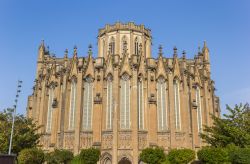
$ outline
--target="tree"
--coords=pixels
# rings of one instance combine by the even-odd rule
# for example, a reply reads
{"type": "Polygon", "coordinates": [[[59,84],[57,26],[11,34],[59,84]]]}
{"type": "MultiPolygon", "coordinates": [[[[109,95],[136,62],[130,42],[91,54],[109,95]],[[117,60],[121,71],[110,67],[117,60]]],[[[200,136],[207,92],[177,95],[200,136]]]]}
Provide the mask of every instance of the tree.
{"type": "Polygon", "coordinates": [[[21,164],[42,164],[44,161],[44,154],[42,150],[35,148],[30,148],[28,149],[24,149],[19,153],[18,158],[18,163],[21,164]]]}
{"type": "Polygon", "coordinates": [[[60,149],[55,149],[53,152],[46,154],[46,160],[48,164],[66,164],[70,163],[70,162],[74,157],[72,152],[68,150],[62,150],[64,149],[58,150],[60,149]]]}
{"type": "Polygon", "coordinates": [[[160,164],[165,161],[166,157],[166,156],[163,149],[159,147],[155,147],[157,148],[149,148],[143,149],[141,153],[140,154],[140,160],[142,160],[144,162],[148,164],[160,164]]]}
{"type": "Polygon", "coordinates": [[[80,153],[80,160],[83,162],[81,163],[88,164],[95,164],[99,161],[100,155],[100,150],[95,148],[91,148],[87,149],[82,149],[80,153]]]}
{"type": "MultiPolygon", "coordinates": [[[[15,119],[15,123],[13,136],[12,145],[12,153],[18,154],[22,149],[36,147],[38,143],[38,141],[41,135],[35,132],[41,127],[37,127],[32,121],[32,120],[27,118],[22,115],[16,115],[15,119]]],[[[1,112],[0,113],[0,153],[7,153],[8,151],[10,135],[11,131],[12,119],[12,109],[8,109],[1,112]]]]}
{"type": "Polygon", "coordinates": [[[229,162],[229,158],[228,153],[226,149],[217,147],[218,148],[214,147],[204,147],[198,151],[197,154],[199,160],[204,163],[215,164],[225,163],[229,162]]]}
{"type": "Polygon", "coordinates": [[[167,160],[168,159],[170,163],[177,164],[186,164],[190,162],[195,159],[195,154],[194,150],[188,149],[172,149],[167,156],[167,160]]]}
{"type": "Polygon", "coordinates": [[[234,109],[233,109],[227,105],[226,108],[227,109],[229,113],[228,114],[224,114],[224,118],[219,118],[213,115],[212,116],[213,122],[213,127],[205,126],[204,131],[205,132],[201,134],[201,138],[202,138],[209,144],[216,147],[224,147],[228,145],[229,144],[234,144],[237,146],[242,147],[246,147],[250,145],[250,109],[248,104],[243,105],[242,104],[238,105],[235,105],[234,109]]]}

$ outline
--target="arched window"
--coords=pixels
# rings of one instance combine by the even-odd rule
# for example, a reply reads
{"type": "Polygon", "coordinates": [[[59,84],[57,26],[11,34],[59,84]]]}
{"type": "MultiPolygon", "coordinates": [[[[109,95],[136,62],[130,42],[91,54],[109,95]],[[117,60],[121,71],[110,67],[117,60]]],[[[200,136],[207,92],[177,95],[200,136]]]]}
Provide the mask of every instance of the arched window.
{"type": "Polygon", "coordinates": [[[113,108],[113,95],[112,80],[112,76],[110,75],[108,75],[107,80],[107,105],[106,110],[107,108],[106,113],[106,128],[108,129],[112,129],[112,124],[113,118],[112,120],[113,116],[112,118],[113,108]]]}
{"type": "Polygon", "coordinates": [[[139,44],[137,36],[135,39],[134,45],[135,53],[134,51],[135,55],[137,55],[139,54],[139,44]]]}
{"type": "Polygon", "coordinates": [[[197,121],[198,125],[197,123],[198,127],[198,132],[202,132],[202,112],[201,101],[200,88],[198,85],[196,88],[196,98],[197,112],[197,121]]]}
{"type": "Polygon", "coordinates": [[[93,81],[91,77],[87,77],[84,83],[84,95],[83,100],[84,98],[83,103],[83,130],[91,130],[92,128],[92,118],[93,102],[93,81]]]}
{"type": "Polygon", "coordinates": [[[139,130],[143,130],[144,128],[144,97],[143,93],[144,95],[143,88],[143,79],[141,76],[138,81],[138,124],[139,130]]]}
{"type": "Polygon", "coordinates": [[[109,46],[109,50],[111,54],[115,54],[115,40],[113,36],[110,40],[109,46]]]}
{"type": "Polygon", "coordinates": [[[180,101],[179,86],[179,82],[176,78],[174,81],[174,101],[175,117],[175,126],[177,130],[181,130],[181,120],[180,105],[180,101]]]}
{"type": "Polygon", "coordinates": [[[122,51],[123,53],[127,51],[127,40],[126,36],[123,36],[122,41],[122,51]]]}
{"type": "Polygon", "coordinates": [[[160,77],[157,82],[157,109],[158,113],[157,111],[158,119],[158,130],[160,131],[167,130],[167,112],[166,99],[167,101],[166,96],[166,82],[164,78],[162,77],[160,77]]]}
{"type": "Polygon", "coordinates": [[[53,110],[52,106],[54,97],[54,89],[52,85],[51,85],[48,91],[49,93],[48,103],[47,118],[46,132],[51,132],[52,122],[52,114],[53,110]]]}
{"type": "Polygon", "coordinates": [[[130,78],[128,74],[126,72],[121,78],[121,83],[120,100],[120,125],[121,129],[129,129],[130,127],[130,78]]]}
{"type": "Polygon", "coordinates": [[[69,130],[70,130],[74,129],[75,123],[75,117],[76,101],[76,80],[74,79],[72,79],[71,84],[71,89],[70,100],[70,104],[69,119],[69,130]]]}

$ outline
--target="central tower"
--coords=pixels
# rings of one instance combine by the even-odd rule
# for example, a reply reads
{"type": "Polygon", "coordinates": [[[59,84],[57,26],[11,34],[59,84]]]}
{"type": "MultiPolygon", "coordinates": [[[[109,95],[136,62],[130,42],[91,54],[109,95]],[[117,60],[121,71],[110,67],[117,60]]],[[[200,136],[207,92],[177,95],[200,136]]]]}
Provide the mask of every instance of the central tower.
{"type": "Polygon", "coordinates": [[[123,51],[126,49],[129,56],[134,55],[139,55],[139,47],[140,43],[142,46],[142,50],[147,58],[151,57],[151,33],[150,29],[145,28],[144,25],[136,25],[132,22],[125,24],[119,22],[113,25],[106,25],[103,29],[99,29],[98,38],[98,57],[103,57],[107,60],[107,54],[112,54],[116,55],[117,54],[122,58],[123,51]]]}

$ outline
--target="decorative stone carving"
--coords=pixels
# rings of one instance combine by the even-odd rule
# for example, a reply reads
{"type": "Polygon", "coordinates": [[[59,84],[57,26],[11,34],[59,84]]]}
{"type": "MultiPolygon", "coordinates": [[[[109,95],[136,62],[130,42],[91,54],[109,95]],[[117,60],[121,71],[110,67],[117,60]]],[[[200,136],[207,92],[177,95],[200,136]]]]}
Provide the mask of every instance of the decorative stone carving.
{"type": "Polygon", "coordinates": [[[112,132],[104,132],[102,136],[102,149],[112,149],[113,134],[112,132]]]}
{"type": "Polygon", "coordinates": [[[185,133],[183,132],[177,132],[176,131],[175,136],[176,141],[184,141],[185,139],[185,133]]]}
{"type": "Polygon", "coordinates": [[[163,149],[168,149],[168,148],[170,145],[170,133],[168,132],[166,133],[158,133],[157,139],[158,143],[158,146],[165,148],[163,149]]]}
{"type": "Polygon", "coordinates": [[[119,132],[118,135],[118,148],[121,149],[130,149],[132,148],[131,143],[132,143],[132,139],[131,132],[129,131],[125,131],[123,132],[119,132]]]}
{"type": "Polygon", "coordinates": [[[40,141],[41,145],[43,145],[44,148],[47,149],[50,147],[50,142],[51,144],[50,139],[51,135],[50,134],[46,134],[42,136],[40,141]]]}
{"type": "Polygon", "coordinates": [[[101,93],[96,93],[96,97],[94,97],[94,103],[97,104],[101,104],[102,102],[102,98],[100,94],[101,93]]]}
{"type": "Polygon", "coordinates": [[[147,147],[147,133],[145,132],[143,133],[139,133],[138,135],[139,149],[141,150],[147,147]]]}
{"type": "Polygon", "coordinates": [[[74,144],[74,132],[66,132],[64,135],[64,142],[65,144],[64,145],[65,149],[73,150],[74,144]]]}
{"type": "Polygon", "coordinates": [[[92,147],[93,140],[93,136],[92,132],[81,132],[80,135],[80,149],[84,149],[92,147]]]}
{"type": "Polygon", "coordinates": [[[154,94],[150,94],[150,98],[149,96],[148,101],[150,104],[156,104],[156,98],[154,94]]]}

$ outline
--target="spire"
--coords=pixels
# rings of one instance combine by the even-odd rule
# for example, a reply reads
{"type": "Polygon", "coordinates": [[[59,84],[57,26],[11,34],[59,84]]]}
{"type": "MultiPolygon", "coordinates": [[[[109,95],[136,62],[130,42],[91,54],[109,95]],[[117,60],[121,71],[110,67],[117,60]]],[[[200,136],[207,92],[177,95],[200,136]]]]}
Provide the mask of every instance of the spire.
{"type": "Polygon", "coordinates": [[[161,57],[163,56],[162,48],[163,50],[162,45],[159,45],[159,49],[158,47],[159,51],[159,54],[158,52],[160,58],[161,57]]]}
{"type": "Polygon", "coordinates": [[[74,46],[74,51],[73,58],[76,58],[77,56],[77,46],[74,46]]]}
{"type": "Polygon", "coordinates": [[[64,54],[64,58],[67,59],[68,57],[68,49],[65,49],[64,54]]]}
{"type": "Polygon", "coordinates": [[[93,53],[92,50],[92,46],[93,45],[89,44],[88,49],[88,54],[91,58],[93,53]]]}
{"type": "Polygon", "coordinates": [[[174,58],[177,58],[178,54],[177,56],[177,50],[176,46],[173,48],[174,52],[174,58]]]}
{"type": "Polygon", "coordinates": [[[43,61],[44,59],[45,51],[45,47],[44,40],[42,40],[39,46],[38,55],[38,61],[43,61]]]}
{"type": "Polygon", "coordinates": [[[203,44],[202,52],[204,56],[203,60],[207,62],[209,62],[210,61],[209,50],[207,46],[207,44],[205,40],[204,42],[204,46],[203,44]]]}

